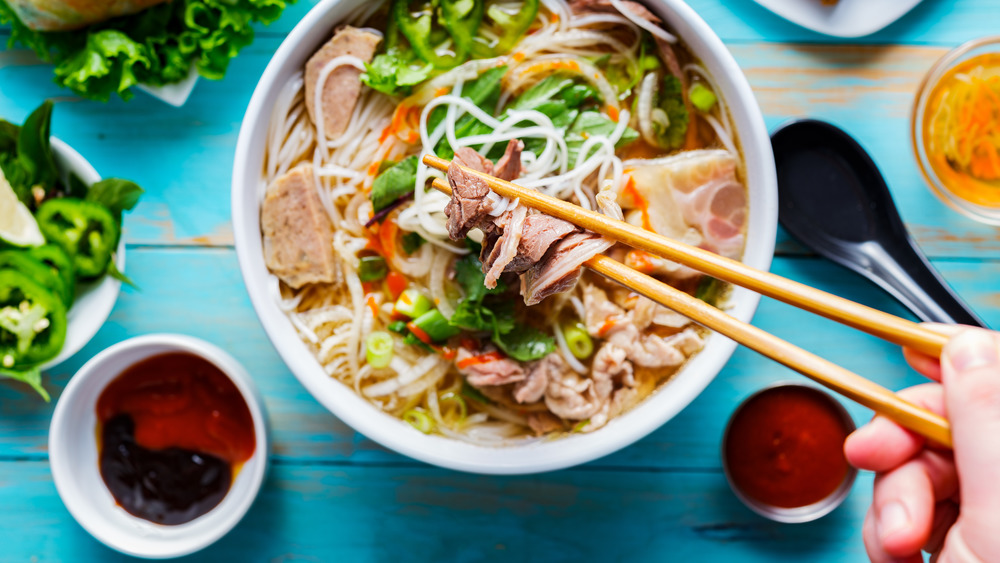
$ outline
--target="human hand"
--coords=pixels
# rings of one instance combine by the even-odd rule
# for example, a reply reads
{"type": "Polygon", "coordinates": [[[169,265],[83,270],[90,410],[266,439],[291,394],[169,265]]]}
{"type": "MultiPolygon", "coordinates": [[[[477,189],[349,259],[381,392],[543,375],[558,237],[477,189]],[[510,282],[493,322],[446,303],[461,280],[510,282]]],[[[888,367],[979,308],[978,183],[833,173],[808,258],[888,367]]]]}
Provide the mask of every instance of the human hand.
{"type": "Polygon", "coordinates": [[[895,561],[922,561],[921,550],[931,552],[933,561],[953,563],[1000,561],[1000,333],[980,329],[948,327],[956,331],[946,346],[940,360],[908,350],[903,353],[911,366],[924,375],[939,382],[920,385],[899,392],[902,397],[950,419],[954,452],[936,448],[921,437],[879,415],[853,433],[845,444],[845,455],[854,466],[876,472],[873,500],[863,525],[863,538],[869,558],[876,563],[895,561]]]}

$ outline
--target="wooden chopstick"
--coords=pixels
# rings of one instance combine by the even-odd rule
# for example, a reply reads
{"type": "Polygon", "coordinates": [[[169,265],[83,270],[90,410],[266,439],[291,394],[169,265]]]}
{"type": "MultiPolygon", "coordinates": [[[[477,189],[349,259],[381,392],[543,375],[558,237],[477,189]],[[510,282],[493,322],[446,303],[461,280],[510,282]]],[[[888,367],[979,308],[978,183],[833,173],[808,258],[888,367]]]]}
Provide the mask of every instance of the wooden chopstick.
{"type": "MultiPolygon", "coordinates": [[[[497,194],[512,199],[517,198],[526,205],[584,228],[624,243],[630,246],[679,263],[724,281],[737,285],[838,322],[896,344],[914,349],[931,356],[938,357],[949,338],[910,321],[765,271],[758,270],[740,262],[672,239],[528,188],[519,186],[464,166],[464,172],[477,175],[497,194]]],[[[423,162],[434,169],[446,171],[451,162],[432,155],[424,155],[423,162]]],[[[445,181],[436,178],[433,185],[436,189],[449,188],[445,181]]]]}
{"type": "Polygon", "coordinates": [[[844,368],[781,339],[755,326],[745,323],[702,301],[649,276],[642,274],[607,256],[598,255],[585,262],[585,266],[691,319],[696,322],[800,373],[828,388],[890,419],[908,429],[948,448],[952,447],[950,426],[947,420],[902,398],[890,390],[844,368]]]}
{"type": "MultiPolygon", "coordinates": [[[[947,420],[900,397],[890,390],[747,323],[738,320],[718,309],[667,284],[634,270],[607,256],[597,255],[583,264],[590,269],[645,296],[689,318],[694,321],[800,373],[842,395],[945,447],[952,448],[950,428],[947,420]]],[[[450,185],[436,178],[433,187],[446,194],[451,195],[450,185]]]]}

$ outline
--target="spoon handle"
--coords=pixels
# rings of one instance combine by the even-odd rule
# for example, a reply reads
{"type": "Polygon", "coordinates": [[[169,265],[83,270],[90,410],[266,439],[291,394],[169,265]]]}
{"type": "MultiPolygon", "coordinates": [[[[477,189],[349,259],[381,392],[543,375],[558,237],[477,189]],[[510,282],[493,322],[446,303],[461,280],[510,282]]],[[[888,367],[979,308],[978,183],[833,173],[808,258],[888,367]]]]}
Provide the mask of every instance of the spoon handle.
{"type": "Polygon", "coordinates": [[[881,247],[870,248],[868,253],[871,259],[869,272],[862,272],[898,300],[919,318],[924,321],[975,326],[989,328],[986,324],[947,284],[910,237],[906,237],[906,244],[902,244],[890,254],[885,252],[881,247]]]}

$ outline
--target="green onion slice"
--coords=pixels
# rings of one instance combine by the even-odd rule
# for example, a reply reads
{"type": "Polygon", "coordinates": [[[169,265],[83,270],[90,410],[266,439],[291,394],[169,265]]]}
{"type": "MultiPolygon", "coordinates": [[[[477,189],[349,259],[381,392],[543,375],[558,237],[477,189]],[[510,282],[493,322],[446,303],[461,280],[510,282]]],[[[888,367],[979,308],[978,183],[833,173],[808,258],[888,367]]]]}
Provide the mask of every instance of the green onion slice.
{"type": "Polygon", "coordinates": [[[422,433],[429,434],[434,426],[434,421],[422,408],[419,407],[406,411],[403,416],[403,420],[422,433]]]}
{"type": "Polygon", "coordinates": [[[570,351],[576,358],[582,360],[590,357],[594,350],[593,342],[586,329],[582,323],[578,322],[563,326],[563,336],[570,351]]]}
{"type": "Polygon", "coordinates": [[[394,342],[392,337],[388,332],[382,331],[374,331],[368,337],[366,343],[366,357],[368,364],[375,368],[384,368],[388,366],[392,359],[394,342]]]}

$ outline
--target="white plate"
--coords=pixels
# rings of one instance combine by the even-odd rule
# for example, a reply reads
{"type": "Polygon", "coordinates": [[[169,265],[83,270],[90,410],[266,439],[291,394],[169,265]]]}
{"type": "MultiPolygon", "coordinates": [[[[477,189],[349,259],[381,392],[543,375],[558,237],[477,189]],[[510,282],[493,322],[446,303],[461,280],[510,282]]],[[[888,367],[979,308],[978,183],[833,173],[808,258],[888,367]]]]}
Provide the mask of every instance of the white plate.
{"type": "Polygon", "coordinates": [[[831,5],[825,5],[819,0],[754,0],[759,4],[790,21],[811,30],[828,35],[848,38],[859,37],[872,34],[886,27],[900,18],[917,5],[922,0],[841,0],[831,5]]]}
{"type": "Polygon", "coordinates": [[[196,67],[192,66],[187,77],[183,80],[179,82],[162,86],[149,86],[140,84],[136,87],[141,90],[162,101],[177,108],[185,104],[195,86],[199,76],[196,67]]]}
{"type": "MultiPolygon", "coordinates": [[[[105,322],[114,306],[122,283],[107,274],[96,280],[86,284],[78,284],[76,295],[73,305],[68,312],[68,320],[66,340],[58,356],[42,365],[43,370],[60,363],[69,358],[87,344],[105,322]]],[[[88,186],[101,179],[98,173],[83,157],[67,144],[52,136],[51,143],[57,166],[64,172],[73,172],[88,186]]],[[[120,271],[125,272],[125,245],[123,236],[116,251],[116,265],[120,271]]]]}

